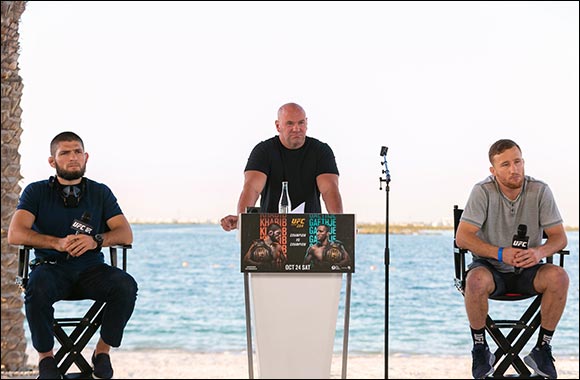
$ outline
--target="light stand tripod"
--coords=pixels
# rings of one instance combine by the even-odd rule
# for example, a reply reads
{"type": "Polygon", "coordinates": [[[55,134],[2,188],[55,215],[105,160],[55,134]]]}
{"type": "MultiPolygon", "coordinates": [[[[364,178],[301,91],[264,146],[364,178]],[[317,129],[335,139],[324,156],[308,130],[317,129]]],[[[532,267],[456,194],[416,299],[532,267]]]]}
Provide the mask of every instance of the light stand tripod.
{"type": "Polygon", "coordinates": [[[389,284],[389,266],[390,262],[389,241],[389,185],[391,180],[386,158],[388,147],[382,146],[381,149],[380,154],[383,158],[383,162],[381,164],[385,166],[381,174],[385,174],[385,178],[379,177],[381,191],[383,183],[385,183],[386,199],[386,212],[385,235],[385,250],[384,254],[385,270],[385,325],[384,329],[385,333],[384,368],[384,375],[386,380],[388,377],[388,306],[389,284]]]}

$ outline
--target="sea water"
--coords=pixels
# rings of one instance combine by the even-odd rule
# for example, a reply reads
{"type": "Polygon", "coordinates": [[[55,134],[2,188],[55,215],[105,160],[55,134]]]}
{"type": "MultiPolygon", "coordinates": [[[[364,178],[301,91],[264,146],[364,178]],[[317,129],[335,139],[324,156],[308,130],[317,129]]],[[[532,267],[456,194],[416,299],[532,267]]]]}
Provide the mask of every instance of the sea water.
{"type": "MultiPolygon", "coordinates": [[[[126,328],[122,344],[123,349],[180,349],[198,352],[241,352],[247,349],[244,291],[244,274],[240,272],[240,245],[234,232],[224,232],[219,225],[189,224],[133,224],[134,238],[133,249],[129,250],[128,270],[138,282],[139,290],[135,310],[126,328]]],[[[471,348],[470,333],[462,296],[454,287],[453,231],[426,232],[412,235],[389,235],[390,263],[385,265],[386,234],[360,234],[356,236],[356,271],[352,276],[348,347],[350,353],[384,353],[387,340],[389,353],[441,355],[469,355],[471,348]],[[385,305],[386,289],[388,289],[388,331],[385,335],[386,310],[385,305]]],[[[567,305],[552,341],[554,356],[579,357],[579,299],[578,232],[568,232],[570,255],[566,257],[565,267],[570,277],[570,286],[567,305]]],[[[490,315],[497,320],[520,316],[528,301],[508,302],[490,301],[490,315]]],[[[60,317],[84,314],[91,301],[64,302],[55,303],[55,316],[60,317]]],[[[342,352],[344,335],[346,278],[345,273],[336,329],[335,352],[342,352]]],[[[523,351],[528,351],[537,338],[536,333],[523,351]]],[[[93,346],[99,334],[88,345],[93,346]]],[[[488,336],[489,345],[495,345],[488,336]]]]}

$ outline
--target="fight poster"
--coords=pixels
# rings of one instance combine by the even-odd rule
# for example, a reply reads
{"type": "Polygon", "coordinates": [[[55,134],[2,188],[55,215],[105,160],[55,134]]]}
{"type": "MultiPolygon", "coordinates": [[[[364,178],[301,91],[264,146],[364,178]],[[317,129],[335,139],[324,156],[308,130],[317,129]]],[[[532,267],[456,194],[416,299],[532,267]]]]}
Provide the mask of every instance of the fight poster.
{"type": "Polygon", "coordinates": [[[241,217],[241,272],[298,272],[311,273],[315,272],[354,273],[355,269],[355,214],[285,214],[263,213],[243,213],[241,217]]]}

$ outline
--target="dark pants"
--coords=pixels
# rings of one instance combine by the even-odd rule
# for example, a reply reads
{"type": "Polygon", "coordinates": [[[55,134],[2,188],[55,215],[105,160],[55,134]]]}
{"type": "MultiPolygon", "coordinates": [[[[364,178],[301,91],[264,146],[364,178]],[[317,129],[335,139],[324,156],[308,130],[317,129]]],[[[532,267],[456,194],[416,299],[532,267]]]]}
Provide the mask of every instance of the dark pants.
{"type": "Polygon", "coordinates": [[[53,304],[58,301],[70,298],[79,299],[91,299],[105,302],[104,310],[100,335],[104,342],[113,347],[120,347],[124,329],[133,312],[137,295],[137,284],[133,277],[121,269],[105,264],[99,264],[83,269],[65,262],[54,264],[45,263],[36,267],[30,272],[25,295],[25,308],[33,345],[38,352],[47,352],[52,350],[54,345],[53,325],[54,315],[53,304]]]}

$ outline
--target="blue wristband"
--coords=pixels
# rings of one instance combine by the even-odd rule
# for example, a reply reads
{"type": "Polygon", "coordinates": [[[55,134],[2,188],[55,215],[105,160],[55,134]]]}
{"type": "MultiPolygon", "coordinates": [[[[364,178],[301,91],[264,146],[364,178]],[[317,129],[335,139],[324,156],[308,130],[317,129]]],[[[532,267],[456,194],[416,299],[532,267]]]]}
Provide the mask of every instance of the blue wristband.
{"type": "Polygon", "coordinates": [[[498,252],[498,256],[497,260],[500,262],[504,261],[503,260],[503,249],[504,249],[503,247],[499,247],[498,252]]]}

